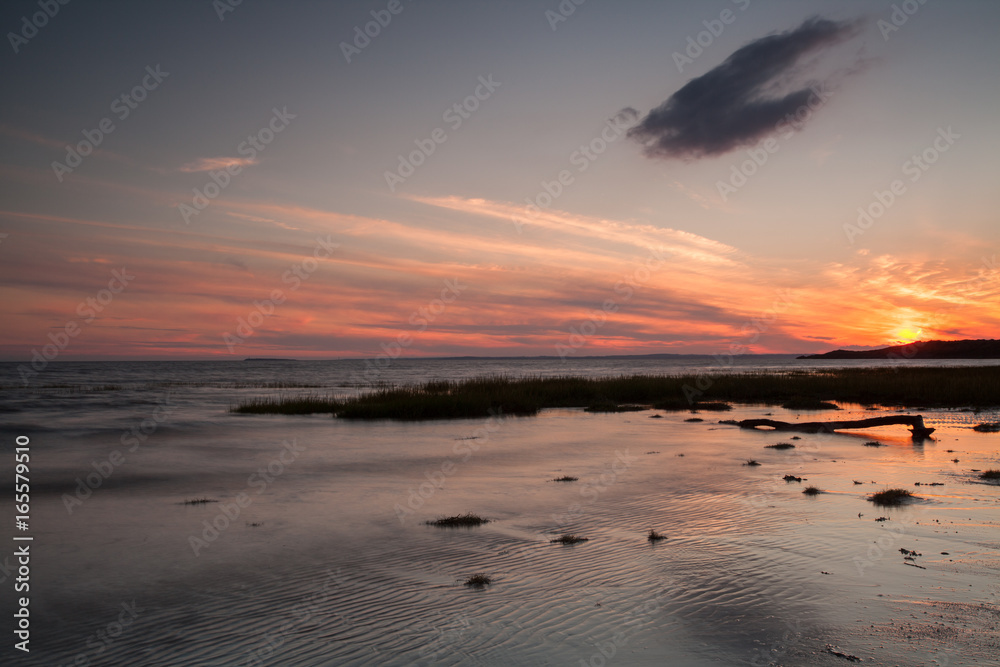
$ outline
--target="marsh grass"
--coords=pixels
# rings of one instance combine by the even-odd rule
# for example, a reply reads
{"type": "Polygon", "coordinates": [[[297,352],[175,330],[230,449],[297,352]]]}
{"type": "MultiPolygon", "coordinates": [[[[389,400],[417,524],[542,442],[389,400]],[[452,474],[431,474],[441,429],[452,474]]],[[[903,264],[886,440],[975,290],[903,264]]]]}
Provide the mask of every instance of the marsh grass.
{"type": "Polygon", "coordinates": [[[443,517],[433,520],[425,521],[427,525],[446,527],[469,527],[478,526],[489,522],[489,520],[473,513],[465,513],[467,514],[457,515],[449,517],[443,517]]]}
{"type": "Polygon", "coordinates": [[[877,441],[868,441],[864,443],[863,442],[863,446],[870,447],[879,447],[886,446],[882,443],[877,441]]]}
{"type": "Polygon", "coordinates": [[[906,501],[916,498],[910,491],[902,488],[890,488],[876,492],[869,496],[868,500],[879,506],[897,506],[902,504],[906,501]]]}
{"type": "Polygon", "coordinates": [[[215,503],[219,502],[218,500],[205,497],[204,498],[200,498],[184,500],[181,504],[184,505],[198,505],[202,504],[215,503]]]}
{"type": "Polygon", "coordinates": [[[780,405],[801,396],[821,396],[840,402],[914,407],[981,407],[1000,406],[1000,374],[995,367],[945,368],[915,367],[833,369],[820,371],[747,372],[712,375],[711,396],[716,401],[688,403],[683,387],[697,386],[697,375],[641,375],[594,378],[564,376],[547,378],[492,375],[457,381],[438,381],[416,385],[376,387],[358,396],[339,399],[318,394],[253,398],[232,408],[233,412],[247,414],[273,413],[288,414],[329,413],[345,419],[386,419],[409,420],[486,417],[495,415],[530,416],[545,408],[584,408],[601,404],[630,405],[649,405],[666,410],[730,410],[729,402],[780,405]]]}
{"type": "Polygon", "coordinates": [[[748,466],[753,467],[763,465],[757,461],[753,459],[748,459],[747,461],[743,463],[744,466],[748,466]]]}
{"type": "Polygon", "coordinates": [[[231,409],[231,412],[243,414],[275,414],[298,415],[335,412],[336,407],[341,404],[329,395],[311,394],[297,396],[255,397],[248,400],[231,409]]]}
{"type": "Polygon", "coordinates": [[[464,585],[469,587],[482,588],[489,585],[493,582],[492,578],[484,573],[478,573],[472,575],[465,580],[464,585]]]}
{"type": "Polygon", "coordinates": [[[555,478],[551,481],[560,482],[569,482],[578,481],[579,478],[573,476],[566,475],[559,477],[555,478]]]}
{"type": "Polygon", "coordinates": [[[585,409],[586,412],[597,413],[609,413],[632,412],[649,410],[649,406],[630,404],[620,404],[612,402],[602,402],[589,405],[585,409]]]}
{"type": "Polygon", "coordinates": [[[1000,422],[996,422],[992,423],[982,423],[977,425],[973,427],[973,430],[979,432],[1000,432],[1000,422]]]}
{"type": "Polygon", "coordinates": [[[985,480],[1000,480],[1000,470],[987,470],[979,474],[979,478],[985,480]]]}
{"type": "Polygon", "coordinates": [[[839,410],[840,408],[836,404],[814,398],[798,397],[794,397],[783,403],[781,407],[790,410],[839,410]]]}
{"type": "Polygon", "coordinates": [[[558,543],[566,545],[571,545],[587,541],[590,539],[571,534],[565,534],[557,538],[549,541],[552,543],[558,543]]]}
{"type": "Polygon", "coordinates": [[[806,495],[813,496],[818,495],[822,493],[822,490],[815,486],[808,486],[801,492],[806,495]]]}
{"type": "Polygon", "coordinates": [[[656,542],[667,539],[667,536],[657,532],[654,529],[650,528],[647,537],[648,541],[652,542],[656,542]]]}
{"type": "Polygon", "coordinates": [[[770,445],[766,445],[765,448],[769,448],[779,450],[785,450],[795,448],[795,445],[790,443],[777,443],[770,445]]]}
{"type": "Polygon", "coordinates": [[[804,479],[801,477],[789,474],[785,474],[783,478],[784,481],[789,482],[800,482],[804,479]]]}

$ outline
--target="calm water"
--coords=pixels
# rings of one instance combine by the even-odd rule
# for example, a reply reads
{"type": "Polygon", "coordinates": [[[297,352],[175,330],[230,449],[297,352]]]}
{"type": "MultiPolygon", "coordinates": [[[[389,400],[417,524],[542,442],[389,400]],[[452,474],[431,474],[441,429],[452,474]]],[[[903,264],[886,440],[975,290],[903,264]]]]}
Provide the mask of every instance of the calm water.
{"type": "MultiPolygon", "coordinates": [[[[0,365],[0,414],[3,424],[0,476],[12,480],[14,436],[31,439],[31,654],[0,646],[0,664],[33,665],[656,664],[695,666],[742,664],[839,664],[844,659],[822,652],[828,643],[886,664],[986,664],[990,658],[959,630],[944,636],[911,609],[932,611],[933,623],[970,628],[996,645],[979,614],[995,614],[1000,566],[1000,487],[977,483],[971,470],[998,466],[998,435],[974,433],[970,426],[998,415],[925,410],[937,439],[917,446],[899,426],[873,434],[807,434],[791,453],[764,449],[775,437],[716,425],[717,414],[692,424],[682,412],[651,419],[652,411],[604,416],[558,409],[525,419],[350,423],[328,416],[233,415],[227,408],[246,397],[300,392],[353,393],[372,381],[402,383],[490,374],[550,376],[870,366],[872,362],[814,362],[778,355],[718,361],[710,357],[638,359],[397,360],[375,375],[363,361],[53,363],[25,388],[13,363],[0,365]],[[912,507],[885,512],[891,521],[879,524],[864,494],[883,486],[916,483],[923,500],[912,507]],[[424,525],[425,520],[477,510],[494,521],[476,530],[443,531],[424,525]],[[825,490],[813,500],[779,478],[790,472],[825,490]],[[484,592],[467,589],[460,582],[475,571],[489,573],[497,582],[484,592]],[[586,535],[591,541],[571,548],[548,543],[563,531],[586,535]],[[900,547],[922,550],[921,569],[901,564],[900,547]],[[654,548],[643,537],[650,526],[671,536],[654,548]],[[909,619],[909,639],[885,618],[909,619]],[[573,485],[550,482],[563,474],[580,478],[573,485]],[[887,535],[890,542],[873,554],[871,544],[887,535]],[[762,461],[758,469],[741,465],[748,457],[762,461]],[[863,447],[874,436],[886,447],[863,447]]],[[[1,618],[12,619],[13,499],[5,483],[0,539],[1,618]]],[[[748,405],[726,416],[802,417],[782,409],[748,405]]],[[[857,406],[845,406],[844,419],[869,415],[857,406]]],[[[992,365],[987,362],[937,362],[932,365],[992,365]]]]}

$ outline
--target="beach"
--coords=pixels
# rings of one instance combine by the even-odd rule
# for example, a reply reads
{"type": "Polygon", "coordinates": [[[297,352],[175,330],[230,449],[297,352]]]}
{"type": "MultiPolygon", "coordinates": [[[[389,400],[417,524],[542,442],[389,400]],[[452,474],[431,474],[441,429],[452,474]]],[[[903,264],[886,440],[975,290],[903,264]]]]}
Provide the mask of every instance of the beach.
{"type": "Polygon", "coordinates": [[[6,402],[12,423],[30,438],[32,453],[32,651],[12,664],[301,665],[386,664],[515,664],[838,665],[858,656],[868,665],[990,665],[997,651],[1000,488],[972,472],[997,467],[998,434],[974,432],[973,425],[998,419],[996,413],[938,409],[918,411],[937,432],[918,443],[902,425],[835,434],[778,433],[719,424],[718,420],[769,417],[786,421],[864,418],[888,413],[846,404],[837,411],[795,411],[773,406],[736,405],[732,411],[588,413],[580,409],[545,409],[536,416],[411,422],[338,420],[328,416],[238,415],[227,412],[222,396],[261,390],[201,386],[66,393],[28,409],[6,402]],[[866,497],[890,486],[910,489],[918,498],[899,507],[877,508],[866,497]],[[470,511],[490,521],[474,528],[441,528],[425,522],[470,511]],[[109,405],[101,421],[72,402],[109,405]],[[47,406],[62,416],[26,428],[47,406]],[[480,589],[462,583],[477,572],[493,580],[480,589]],[[572,546],[550,542],[565,533],[588,539],[572,546]],[[651,543],[650,528],[667,537],[651,543]]]}

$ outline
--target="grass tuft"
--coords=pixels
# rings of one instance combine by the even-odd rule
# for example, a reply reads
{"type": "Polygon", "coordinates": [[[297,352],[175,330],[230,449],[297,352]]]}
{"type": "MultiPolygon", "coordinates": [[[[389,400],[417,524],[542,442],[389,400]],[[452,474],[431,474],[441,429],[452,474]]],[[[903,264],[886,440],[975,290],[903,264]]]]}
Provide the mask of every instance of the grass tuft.
{"type": "Polygon", "coordinates": [[[813,486],[807,486],[801,493],[812,496],[818,495],[822,493],[822,490],[817,487],[813,486]]]}
{"type": "Polygon", "coordinates": [[[877,441],[870,441],[863,443],[863,446],[870,447],[879,447],[886,446],[882,443],[877,441]]]}
{"type": "Polygon", "coordinates": [[[549,541],[552,543],[558,543],[566,545],[571,545],[587,541],[590,539],[571,534],[565,534],[557,538],[549,541]]]}
{"type": "Polygon", "coordinates": [[[973,430],[980,432],[1000,432],[1000,422],[996,422],[992,423],[985,423],[979,424],[973,427],[973,430]]]}
{"type": "Polygon", "coordinates": [[[195,505],[211,503],[215,503],[219,502],[218,500],[205,497],[206,498],[187,499],[180,504],[187,505],[195,505]]]}
{"type": "Polygon", "coordinates": [[[473,513],[467,513],[465,514],[439,518],[425,523],[431,525],[445,527],[467,527],[478,526],[489,522],[489,520],[473,513]]]}
{"type": "Polygon", "coordinates": [[[785,443],[781,442],[783,443],[778,443],[770,445],[767,445],[764,447],[779,450],[785,450],[795,448],[795,445],[790,443],[785,443]]]}
{"type": "Polygon", "coordinates": [[[784,481],[789,482],[800,482],[804,479],[801,477],[789,474],[786,474],[783,478],[784,481]]]}
{"type": "Polygon", "coordinates": [[[761,464],[757,461],[753,459],[750,459],[743,463],[744,466],[760,466],[761,464]]]}
{"type": "Polygon", "coordinates": [[[465,586],[477,588],[483,588],[493,583],[493,579],[491,577],[483,573],[477,573],[468,577],[464,583],[465,586]]]}
{"type": "Polygon", "coordinates": [[[551,481],[560,482],[569,482],[578,481],[579,478],[574,476],[565,475],[554,479],[551,481]]]}
{"type": "Polygon", "coordinates": [[[650,528],[648,533],[647,538],[650,542],[655,542],[667,539],[667,536],[657,532],[654,529],[650,528]]]}
{"type": "Polygon", "coordinates": [[[981,473],[979,476],[980,479],[989,480],[1000,480],[1000,470],[992,470],[987,470],[981,473]]]}
{"type": "Polygon", "coordinates": [[[911,499],[916,498],[910,491],[902,488],[886,489],[876,492],[869,496],[868,500],[879,506],[898,506],[911,499]]]}

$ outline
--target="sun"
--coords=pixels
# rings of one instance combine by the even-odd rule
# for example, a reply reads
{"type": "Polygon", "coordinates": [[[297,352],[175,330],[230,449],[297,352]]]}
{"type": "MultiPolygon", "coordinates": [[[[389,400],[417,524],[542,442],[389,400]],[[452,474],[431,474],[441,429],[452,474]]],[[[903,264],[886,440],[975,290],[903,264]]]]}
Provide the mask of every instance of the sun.
{"type": "Polygon", "coordinates": [[[906,344],[914,342],[920,339],[922,329],[902,328],[896,331],[896,338],[902,343],[906,344]]]}

